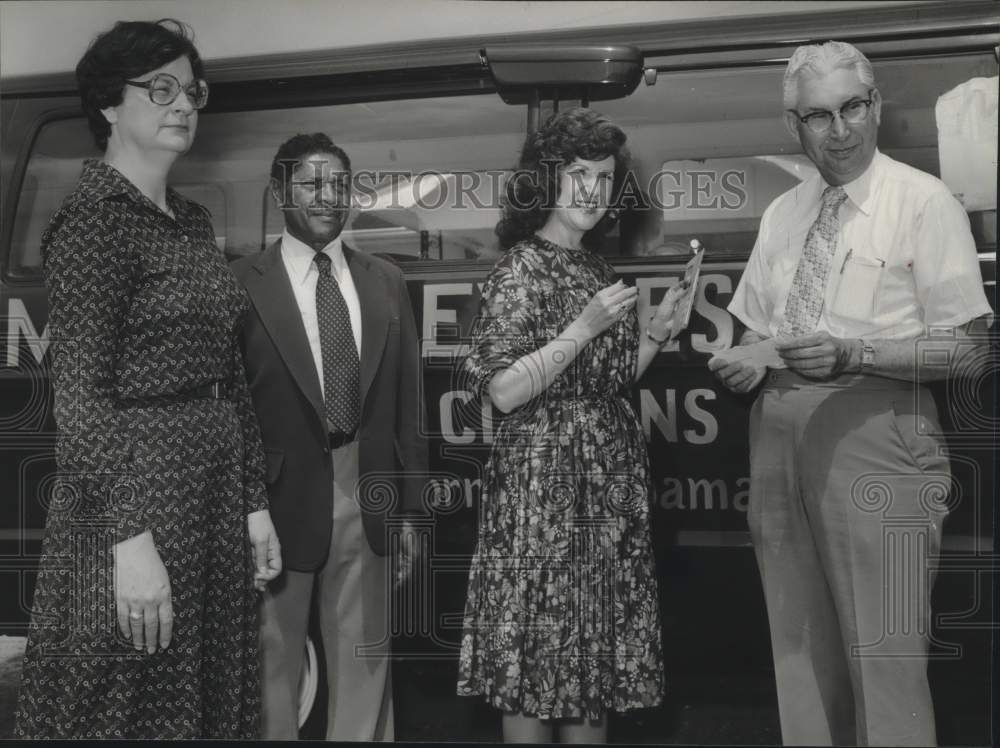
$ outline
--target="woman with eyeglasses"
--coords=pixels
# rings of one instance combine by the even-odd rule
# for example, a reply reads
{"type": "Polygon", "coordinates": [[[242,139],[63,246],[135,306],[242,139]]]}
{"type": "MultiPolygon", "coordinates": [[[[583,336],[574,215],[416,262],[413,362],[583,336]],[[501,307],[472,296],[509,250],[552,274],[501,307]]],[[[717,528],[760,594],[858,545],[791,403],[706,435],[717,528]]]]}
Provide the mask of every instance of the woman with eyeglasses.
{"type": "Polygon", "coordinates": [[[54,215],[41,243],[49,299],[58,477],[48,501],[47,523],[24,662],[15,731],[17,738],[252,738],[257,736],[259,708],[256,594],[280,569],[280,551],[267,508],[259,433],[250,402],[236,336],[248,302],[217,246],[207,210],[166,186],[171,165],[191,147],[208,92],[200,59],[186,26],[170,21],[120,23],[94,40],[76,68],[84,112],[104,158],[87,162],[76,188],[54,215]]]}

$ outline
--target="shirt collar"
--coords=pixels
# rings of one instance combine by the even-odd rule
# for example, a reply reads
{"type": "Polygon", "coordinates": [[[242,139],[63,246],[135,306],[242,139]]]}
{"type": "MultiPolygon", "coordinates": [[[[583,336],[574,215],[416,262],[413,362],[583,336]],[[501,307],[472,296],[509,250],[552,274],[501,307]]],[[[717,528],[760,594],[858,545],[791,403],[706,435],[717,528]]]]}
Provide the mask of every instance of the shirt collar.
{"type": "MultiPolygon", "coordinates": [[[[290,267],[290,278],[294,284],[300,285],[305,282],[311,270],[315,265],[314,260],[316,252],[312,248],[289,233],[286,227],[282,235],[281,243],[282,253],[290,267]]],[[[347,268],[342,246],[342,238],[339,236],[323,248],[322,252],[331,258],[332,273],[339,279],[347,268]]]]}
{"type": "MultiPolygon", "coordinates": [[[[95,202],[118,196],[124,196],[136,202],[148,204],[159,210],[129,179],[108,163],[97,159],[86,159],[84,163],[84,167],[76,189],[85,197],[95,202]]],[[[182,207],[187,207],[188,201],[168,185],[166,193],[168,204],[176,217],[180,215],[182,207]]]]}
{"type": "Polygon", "coordinates": [[[871,214],[875,195],[878,185],[878,177],[881,172],[880,166],[884,158],[876,148],[871,162],[868,167],[860,176],[843,186],[846,194],[855,207],[867,216],[871,214]]]}

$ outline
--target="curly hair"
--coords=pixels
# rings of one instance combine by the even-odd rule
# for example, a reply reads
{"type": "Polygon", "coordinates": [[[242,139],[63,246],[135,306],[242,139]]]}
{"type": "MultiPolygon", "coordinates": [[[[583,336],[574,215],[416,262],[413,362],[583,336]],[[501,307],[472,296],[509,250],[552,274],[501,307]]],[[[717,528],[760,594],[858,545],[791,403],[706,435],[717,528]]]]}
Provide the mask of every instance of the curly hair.
{"type": "Polygon", "coordinates": [[[175,19],[162,19],[155,22],[120,22],[94,39],[76,67],[76,77],[84,113],[88,120],[88,125],[99,148],[105,151],[112,128],[102,113],[103,109],[116,106],[122,102],[125,82],[186,56],[190,62],[195,79],[204,77],[204,67],[193,41],[193,33],[189,27],[175,19]]]}
{"type": "Polygon", "coordinates": [[[345,151],[337,145],[324,133],[303,134],[299,133],[293,136],[281,144],[272,161],[270,173],[271,180],[277,183],[283,191],[286,187],[285,180],[287,175],[285,164],[296,164],[303,158],[308,155],[320,153],[332,155],[339,159],[347,172],[351,172],[351,162],[345,151]]]}
{"type": "MultiPolygon", "coordinates": [[[[577,107],[555,114],[545,121],[537,131],[528,135],[522,148],[518,169],[508,181],[502,204],[502,217],[495,229],[502,248],[506,249],[527,238],[544,225],[556,201],[561,168],[578,158],[594,161],[613,156],[615,161],[612,197],[620,194],[629,168],[630,156],[625,145],[626,135],[619,127],[601,114],[585,108],[577,107]]],[[[617,211],[611,207],[597,224],[583,236],[583,245],[593,249],[617,219],[617,211]]]]}

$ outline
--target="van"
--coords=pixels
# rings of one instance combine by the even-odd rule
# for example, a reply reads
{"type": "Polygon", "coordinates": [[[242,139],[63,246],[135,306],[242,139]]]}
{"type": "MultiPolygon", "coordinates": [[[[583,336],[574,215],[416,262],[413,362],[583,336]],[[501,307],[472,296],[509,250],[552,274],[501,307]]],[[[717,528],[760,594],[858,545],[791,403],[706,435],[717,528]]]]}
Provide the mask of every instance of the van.
{"type": "MultiPolygon", "coordinates": [[[[888,156],[940,175],[935,105],[939,97],[970,79],[997,76],[998,15],[995,3],[975,1],[840,9],[835,6],[735,19],[710,17],[623,27],[536,32],[508,38],[454,38],[363,50],[294,53],[220,60],[206,66],[212,92],[193,149],[172,171],[175,188],[209,208],[219,247],[232,259],[260,251],[281,233],[282,221],[266,193],[270,161],[279,143],[295,132],[329,132],[367,183],[344,240],[356,249],[389,257],[403,269],[420,333],[430,459],[427,494],[429,562],[397,602],[397,708],[414,703],[427,683],[437,683],[447,711],[396,727],[401,739],[496,739],[480,722],[481,705],[450,696],[481,480],[496,414],[463,385],[460,370],[481,284],[499,252],[493,228],[499,216],[498,200],[527,130],[555,108],[586,103],[609,116],[627,131],[640,198],[599,250],[650,304],[680,278],[693,246],[704,247],[705,257],[690,329],[656,359],[633,393],[654,467],[654,533],[660,577],[667,675],[678,698],[773,706],[773,692],[756,693],[749,684],[768,681],[771,666],[767,620],[746,524],[748,488],[747,417],[752,398],[731,394],[717,383],[704,365],[713,353],[732,346],[742,330],[726,310],[754,241],[760,215],[770,200],[810,174],[812,166],[782,128],[780,80],[790,50],[807,39],[854,42],[872,60],[884,101],[879,146],[888,156]],[[602,83],[573,67],[572,62],[605,61],[614,74],[602,83]],[[559,54],[572,71],[566,80],[550,73],[559,54]]],[[[55,436],[47,371],[48,327],[38,242],[52,212],[75,185],[83,159],[99,156],[81,114],[71,74],[4,80],[0,91],[2,220],[0,250],[0,633],[24,635],[46,510],[53,500],[55,436]]],[[[941,558],[925,560],[927,573],[937,573],[931,676],[941,743],[985,744],[989,737],[995,422],[992,379],[935,386],[948,435],[955,484],[941,558]]],[[[621,718],[616,737],[638,741],[666,733],[671,741],[737,743],[747,740],[737,717],[686,739],[683,721],[666,706],[660,715],[621,718]]],[[[995,298],[996,204],[969,212],[989,299],[995,298]]],[[[762,742],[779,740],[773,719],[762,742]]]]}

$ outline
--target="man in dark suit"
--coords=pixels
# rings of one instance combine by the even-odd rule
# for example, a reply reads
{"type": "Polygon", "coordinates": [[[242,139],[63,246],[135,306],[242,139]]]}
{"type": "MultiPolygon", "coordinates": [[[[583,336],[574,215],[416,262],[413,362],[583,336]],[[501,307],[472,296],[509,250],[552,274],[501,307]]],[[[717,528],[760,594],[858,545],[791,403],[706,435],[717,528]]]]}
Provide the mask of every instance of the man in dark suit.
{"type": "Polygon", "coordinates": [[[417,331],[402,273],[388,262],[356,252],[342,243],[340,235],[350,213],[351,167],[348,155],[324,134],[295,135],[280,147],[271,166],[271,192],[286,221],[282,238],[260,254],[236,261],[232,268],[247,290],[253,305],[243,331],[248,381],[263,435],[272,517],[282,546],[285,572],[265,592],[261,612],[261,665],[264,739],[297,738],[298,692],[311,604],[317,604],[329,690],[327,740],[393,740],[393,730],[388,621],[389,535],[404,524],[385,520],[420,512],[427,443],[420,437],[421,409],[417,331]]]}

